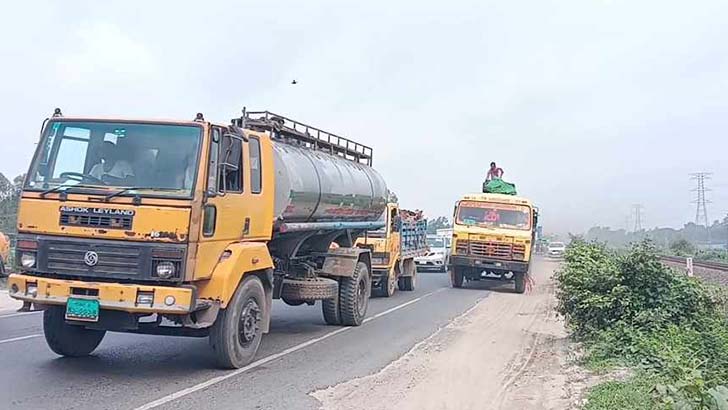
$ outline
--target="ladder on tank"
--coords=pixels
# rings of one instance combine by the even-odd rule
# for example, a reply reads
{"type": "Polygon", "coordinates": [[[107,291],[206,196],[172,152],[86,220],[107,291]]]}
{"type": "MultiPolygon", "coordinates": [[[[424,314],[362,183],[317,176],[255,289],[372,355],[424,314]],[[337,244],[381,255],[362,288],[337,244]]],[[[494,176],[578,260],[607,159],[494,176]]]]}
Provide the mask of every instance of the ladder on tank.
{"type": "Polygon", "coordinates": [[[346,138],[268,111],[244,111],[242,117],[233,119],[232,123],[241,128],[245,128],[257,131],[269,131],[272,138],[296,145],[329,153],[351,161],[371,166],[373,150],[369,147],[346,138]]]}

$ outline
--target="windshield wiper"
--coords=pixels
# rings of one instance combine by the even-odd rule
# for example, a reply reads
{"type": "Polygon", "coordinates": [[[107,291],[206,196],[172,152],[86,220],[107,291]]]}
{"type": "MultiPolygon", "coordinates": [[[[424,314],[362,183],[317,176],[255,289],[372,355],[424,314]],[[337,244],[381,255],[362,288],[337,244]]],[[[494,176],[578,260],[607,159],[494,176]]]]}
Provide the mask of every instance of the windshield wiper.
{"type": "MultiPolygon", "coordinates": [[[[130,191],[139,190],[147,190],[172,191],[178,191],[178,189],[170,188],[148,187],[126,187],[128,188],[123,188],[115,192],[109,194],[104,197],[104,202],[109,202],[113,198],[117,197],[126,193],[130,191]]],[[[139,193],[134,196],[134,204],[139,204],[141,200],[139,193]]]]}
{"type": "Polygon", "coordinates": [[[97,186],[81,184],[61,184],[49,189],[47,189],[41,192],[40,195],[41,198],[44,198],[47,194],[59,191],[63,188],[67,188],[63,191],[64,193],[69,190],[69,189],[78,187],[81,188],[98,188],[97,186]]]}

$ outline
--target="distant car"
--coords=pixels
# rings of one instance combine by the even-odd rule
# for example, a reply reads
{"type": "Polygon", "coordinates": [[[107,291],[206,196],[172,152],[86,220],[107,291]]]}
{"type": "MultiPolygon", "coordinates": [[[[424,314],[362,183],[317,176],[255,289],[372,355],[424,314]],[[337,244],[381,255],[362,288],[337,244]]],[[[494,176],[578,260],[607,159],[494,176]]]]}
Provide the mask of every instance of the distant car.
{"type": "Polygon", "coordinates": [[[428,250],[425,256],[415,258],[415,263],[419,271],[420,270],[434,270],[442,272],[446,271],[449,258],[449,251],[447,238],[443,236],[433,236],[431,235],[427,237],[428,250]]]}
{"type": "Polygon", "coordinates": [[[562,242],[551,242],[548,246],[547,252],[547,256],[550,257],[555,258],[559,258],[563,257],[566,249],[566,244],[562,242]]]}
{"type": "Polygon", "coordinates": [[[0,277],[7,275],[6,269],[6,265],[8,260],[9,254],[9,245],[10,245],[8,237],[2,233],[0,233],[0,277]]]}

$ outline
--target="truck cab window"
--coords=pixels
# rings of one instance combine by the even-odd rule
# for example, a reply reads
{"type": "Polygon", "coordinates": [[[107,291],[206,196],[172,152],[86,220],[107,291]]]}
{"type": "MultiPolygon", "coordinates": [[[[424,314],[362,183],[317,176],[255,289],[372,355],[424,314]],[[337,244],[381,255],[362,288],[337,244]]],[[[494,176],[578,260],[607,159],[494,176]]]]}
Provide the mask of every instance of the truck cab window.
{"type": "Polygon", "coordinates": [[[219,180],[220,186],[220,191],[225,192],[243,192],[242,181],[242,138],[231,134],[225,134],[222,139],[222,143],[220,153],[220,176],[219,180]]]}
{"type": "Polygon", "coordinates": [[[250,157],[251,186],[251,192],[255,194],[261,193],[262,189],[261,152],[260,143],[259,138],[251,137],[249,141],[250,157]]]}
{"type": "Polygon", "coordinates": [[[212,140],[210,144],[208,176],[207,186],[208,192],[217,192],[221,189],[218,185],[219,154],[221,134],[219,128],[212,129],[212,140]]]}

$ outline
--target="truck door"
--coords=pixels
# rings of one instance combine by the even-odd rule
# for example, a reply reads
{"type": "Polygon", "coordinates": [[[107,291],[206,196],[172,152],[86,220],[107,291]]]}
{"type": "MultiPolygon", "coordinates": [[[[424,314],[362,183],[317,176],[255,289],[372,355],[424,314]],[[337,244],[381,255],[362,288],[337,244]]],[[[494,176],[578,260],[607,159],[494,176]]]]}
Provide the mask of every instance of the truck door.
{"type": "Polygon", "coordinates": [[[204,278],[210,276],[221,254],[230,243],[245,240],[259,239],[265,223],[257,214],[261,212],[262,184],[260,150],[260,142],[257,138],[252,145],[253,154],[251,159],[251,141],[243,135],[236,134],[220,127],[213,127],[210,141],[210,153],[208,157],[208,174],[206,200],[203,206],[203,220],[201,226],[200,240],[195,278],[204,278]]]}

